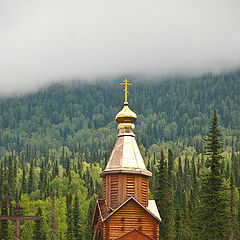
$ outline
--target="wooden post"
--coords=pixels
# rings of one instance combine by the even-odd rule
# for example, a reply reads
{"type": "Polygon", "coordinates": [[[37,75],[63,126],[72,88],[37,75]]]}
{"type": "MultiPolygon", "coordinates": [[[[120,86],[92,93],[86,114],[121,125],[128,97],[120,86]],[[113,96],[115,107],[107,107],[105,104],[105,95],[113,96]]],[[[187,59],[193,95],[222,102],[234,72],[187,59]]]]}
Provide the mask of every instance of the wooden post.
{"type": "Polygon", "coordinates": [[[16,220],[16,235],[19,239],[20,237],[20,220],[16,220]]]}

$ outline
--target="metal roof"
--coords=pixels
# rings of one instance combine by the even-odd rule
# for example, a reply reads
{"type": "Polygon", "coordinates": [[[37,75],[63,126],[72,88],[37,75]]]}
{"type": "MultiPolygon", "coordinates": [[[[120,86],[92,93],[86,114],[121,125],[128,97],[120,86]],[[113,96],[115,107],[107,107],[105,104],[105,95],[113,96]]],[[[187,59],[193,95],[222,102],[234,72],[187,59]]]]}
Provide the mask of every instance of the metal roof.
{"type": "Polygon", "coordinates": [[[127,173],[140,174],[148,176],[152,176],[151,172],[147,170],[136,141],[132,128],[128,128],[126,129],[120,129],[120,132],[118,138],[114,147],[111,154],[105,169],[104,170],[101,174],[101,176],[112,173],[127,173]]]}

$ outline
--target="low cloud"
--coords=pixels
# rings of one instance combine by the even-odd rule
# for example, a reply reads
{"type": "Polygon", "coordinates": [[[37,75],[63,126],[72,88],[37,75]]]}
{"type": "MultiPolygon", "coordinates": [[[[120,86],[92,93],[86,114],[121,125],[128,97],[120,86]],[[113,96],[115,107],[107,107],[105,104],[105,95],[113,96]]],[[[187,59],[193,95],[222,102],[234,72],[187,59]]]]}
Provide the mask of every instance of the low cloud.
{"type": "Polygon", "coordinates": [[[240,17],[239,11],[240,7],[240,0],[123,0],[119,1],[109,0],[15,0],[1,0],[0,8],[0,95],[6,95],[21,92],[28,92],[55,81],[78,79],[88,81],[108,77],[108,78],[130,74],[150,76],[176,74],[200,74],[206,72],[219,72],[233,70],[240,67],[240,33],[239,29],[240,17]]]}

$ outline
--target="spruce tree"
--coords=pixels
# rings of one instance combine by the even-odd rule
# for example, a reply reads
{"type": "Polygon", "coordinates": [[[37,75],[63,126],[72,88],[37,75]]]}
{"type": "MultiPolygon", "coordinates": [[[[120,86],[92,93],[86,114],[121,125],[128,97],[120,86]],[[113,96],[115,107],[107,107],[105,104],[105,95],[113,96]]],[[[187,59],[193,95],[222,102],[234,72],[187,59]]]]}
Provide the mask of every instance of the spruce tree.
{"type": "Polygon", "coordinates": [[[46,240],[47,238],[46,234],[43,227],[44,225],[42,213],[42,211],[40,207],[38,207],[37,216],[40,218],[37,220],[35,220],[35,223],[33,235],[33,240],[46,240]]]}
{"type": "Polygon", "coordinates": [[[189,210],[189,230],[194,237],[193,238],[193,239],[197,239],[197,235],[198,237],[199,230],[198,230],[201,225],[199,217],[199,197],[197,177],[196,169],[195,164],[195,157],[193,157],[192,162],[191,172],[192,178],[192,187],[189,194],[188,208],[189,210]]]}
{"type": "Polygon", "coordinates": [[[192,162],[191,172],[192,178],[192,190],[195,192],[193,193],[198,193],[198,187],[197,176],[195,162],[195,158],[193,155],[192,162]]]}
{"type": "Polygon", "coordinates": [[[173,153],[171,149],[169,149],[168,152],[168,180],[170,184],[172,183],[173,179],[172,180],[173,176],[173,161],[174,161],[173,157],[173,153]]]}
{"type": "Polygon", "coordinates": [[[238,191],[234,184],[234,176],[232,171],[230,178],[230,226],[231,234],[230,232],[231,239],[239,239],[239,232],[237,224],[237,204],[239,197],[238,191]]]}
{"type": "Polygon", "coordinates": [[[74,233],[76,240],[81,240],[82,238],[81,239],[80,223],[80,217],[79,200],[77,195],[76,193],[74,201],[73,216],[73,223],[74,233]]]}
{"type": "MultiPolygon", "coordinates": [[[[2,187],[4,179],[3,164],[4,163],[0,162],[0,193],[3,193],[2,192],[2,187]]],[[[1,198],[1,194],[0,195],[0,200],[1,198]]]]}
{"type": "Polygon", "coordinates": [[[218,122],[217,117],[216,110],[214,110],[210,132],[207,138],[207,149],[206,153],[209,157],[207,162],[207,166],[210,170],[210,173],[203,179],[202,184],[202,193],[201,197],[202,209],[202,224],[201,239],[208,240],[220,240],[229,239],[229,204],[228,193],[226,185],[225,180],[221,172],[222,172],[223,166],[222,162],[223,158],[221,154],[222,142],[221,144],[220,138],[221,134],[218,128],[218,122]]]}
{"type": "Polygon", "coordinates": [[[93,235],[94,233],[92,225],[92,219],[94,212],[94,210],[97,198],[96,199],[96,195],[93,195],[91,199],[90,198],[89,208],[88,206],[87,220],[87,224],[86,228],[85,239],[93,239],[93,235]]]}
{"type": "Polygon", "coordinates": [[[186,191],[183,191],[182,195],[181,206],[181,212],[182,230],[182,239],[191,239],[192,235],[192,233],[190,229],[189,209],[188,208],[189,204],[188,195],[186,191]]]}
{"type": "Polygon", "coordinates": [[[169,149],[168,152],[168,212],[169,210],[168,219],[168,235],[169,239],[174,239],[176,234],[175,231],[174,224],[175,226],[174,219],[174,202],[173,185],[173,163],[174,159],[173,157],[173,153],[171,149],[169,149]]]}
{"type": "Polygon", "coordinates": [[[22,181],[21,185],[22,189],[22,191],[24,194],[27,193],[27,189],[26,174],[25,168],[23,165],[23,170],[22,181]]]}
{"type": "Polygon", "coordinates": [[[59,164],[57,160],[56,160],[54,165],[53,174],[51,175],[53,175],[52,179],[53,179],[57,176],[59,176],[59,164]]]}
{"type": "Polygon", "coordinates": [[[40,192],[40,199],[42,200],[44,199],[45,187],[45,181],[44,183],[45,178],[44,180],[45,174],[45,169],[43,161],[41,163],[40,176],[40,180],[38,188],[39,188],[40,192]]]}
{"type": "Polygon", "coordinates": [[[30,166],[29,174],[28,183],[28,194],[30,195],[33,189],[33,161],[31,161],[30,166]]]}
{"type": "MultiPolygon", "coordinates": [[[[165,240],[169,240],[174,239],[174,232],[173,211],[173,201],[172,190],[172,185],[169,185],[167,163],[162,150],[159,164],[158,165],[157,180],[157,184],[154,195],[155,195],[156,202],[162,218],[162,222],[160,226],[160,232],[161,239],[165,240]]],[[[170,152],[170,157],[172,157],[171,154],[170,152]]]]}
{"type": "Polygon", "coordinates": [[[57,230],[58,226],[56,222],[55,211],[56,213],[55,204],[55,193],[53,192],[51,196],[52,204],[51,222],[50,223],[50,236],[51,240],[56,240],[57,238],[57,230]]]}
{"type": "Polygon", "coordinates": [[[10,156],[8,158],[8,171],[7,180],[9,188],[8,197],[9,195],[10,199],[14,199],[15,187],[14,169],[13,158],[14,157],[10,156]]]}
{"type": "Polygon", "coordinates": [[[72,205],[72,195],[70,192],[67,196],[66,200],[67,210],[67,221],[66,219],[67,223],[67,230],[66,235],[67,239],[71,239],[71,240],[75,239],[74,232],[73,222],[72,205]]]}
{"type": "MultiPolygon", "coordinates": [[[[8,240],[8,220],[1,220],[0,223],[0,240],[8,240]]],[[[1,215],[5,215],[4,216],[8,215],[8,212],[7,199],[2,198],[1,205],[1,215]]]]}

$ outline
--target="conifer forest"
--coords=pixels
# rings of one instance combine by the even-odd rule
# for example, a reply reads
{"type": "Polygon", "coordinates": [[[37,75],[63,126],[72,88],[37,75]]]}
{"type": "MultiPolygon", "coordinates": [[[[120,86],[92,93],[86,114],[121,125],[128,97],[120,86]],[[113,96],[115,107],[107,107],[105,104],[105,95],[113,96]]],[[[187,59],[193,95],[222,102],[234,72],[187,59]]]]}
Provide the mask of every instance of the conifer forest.
{"type": "MultiPolygon", "coordinates": [[[[0,215],[13,215],[13,209],[18,202],[24,210],[23,215],[30,216],[38,216],[39,220],[21,221],[21,240],[89,240],[93,238],[92,218],[97,198],[102,198],[102,182],[100,175],[107,162],[118,135],[115,116],[123,107],[123,90],[120,85],[121,78],[110,81],[99,81],[91,83],[82,83],[75,81],[68,83],[58,83],[29,94],[7,97],[0,97],[0,215]]],[[[155,199],[162,219],[160,226],[160,240],[240,240],[240,201],[239,196],[240,174],[240,71],[235,72],[215,75],[207,74],[198,77],[186,78],[178,76],[171,79],[156,79],[146,81],[134,80],[134,76],[129,78],[133,84],[129,90],[129,106],[138,116],[135,126],[136,139],[147,168],[153,173],[150,183],[149,199],[155,199]]],[[[0,220],[0,240],[12,239],[15,229],[14,222],[10,220],[0,220]]]]}

